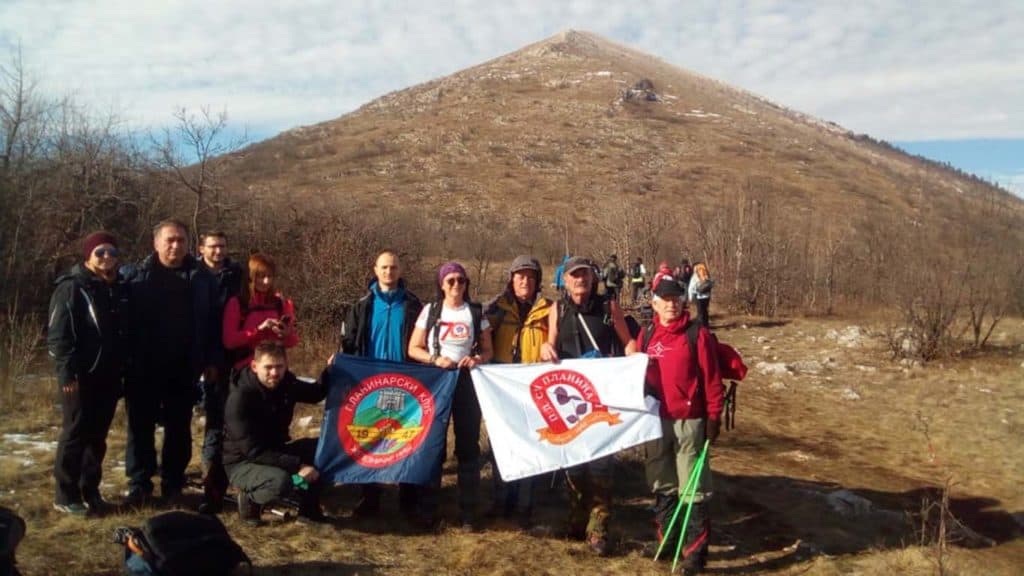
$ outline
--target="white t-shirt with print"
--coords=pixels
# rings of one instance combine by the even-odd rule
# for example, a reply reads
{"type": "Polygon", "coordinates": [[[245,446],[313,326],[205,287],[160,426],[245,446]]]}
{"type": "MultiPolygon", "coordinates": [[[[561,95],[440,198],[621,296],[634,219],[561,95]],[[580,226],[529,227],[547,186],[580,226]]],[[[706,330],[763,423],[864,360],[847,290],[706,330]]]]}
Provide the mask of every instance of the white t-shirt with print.
{"type": "MultiPolygon", "coordinates": [[[[468,304],[464,303],[456,308],[443,307],[440,318],[440,355],[456,362],[471,354],[473,347],[472,313],[468,304]]],[[[426,326],[431,307],[439,304],[433,303],[423,307],[415,325],[419,328],[427,330],[427,349],[431,354],[434,350],[434,328],[426,326]]],[[[491,327],[485,314],[481,316],[481,332],[491,327]]]]}

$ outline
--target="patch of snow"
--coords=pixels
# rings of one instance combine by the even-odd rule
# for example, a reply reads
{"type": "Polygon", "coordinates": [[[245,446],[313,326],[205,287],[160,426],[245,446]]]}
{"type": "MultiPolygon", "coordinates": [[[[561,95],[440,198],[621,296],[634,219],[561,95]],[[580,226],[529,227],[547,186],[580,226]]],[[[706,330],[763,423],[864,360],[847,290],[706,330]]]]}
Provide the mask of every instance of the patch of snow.
{"type": "Polygon", "coordinates": [[[859,364],[854,366],[858,370],[869,373],[873,373],[877,372],[878,368],[873,366],[859,365],[859,364]]]}
{"type": "Polygon", "coordinates": [[[847,400],[854,401],[861,400],[861,396],[855,391],[851,388],[847,388],[842,391],[841,396],[842,400],[847,400]]]}
{"type": "Polygon", "coordinates": [[[311,425],[313,419],[312,416],[306,416],[299,418],[297,423],[300,427],[307,428],[311,425]]]}
{"type": "Polygon", "coordinates": [[[988,394],[992,394],[992,390],[987,388],[978,388],[978,391],[984,393],[988,394]]]}
{"type": "Polygon", "coordinates": [[[57,441],[48,441],[40,440],[40,435],[34,435],[15,433],[5,433],[0,439],[10,443],[28,447],[28,449],[38,451],[55,451],[57,446],[57,441]]]}
{"type": "Polygon", "coordinates": [[[779,381],[774,381],[769,385],[769,389],[773,391],[780,391],[788,389],[788,385],[786,383],[779,381]]]}

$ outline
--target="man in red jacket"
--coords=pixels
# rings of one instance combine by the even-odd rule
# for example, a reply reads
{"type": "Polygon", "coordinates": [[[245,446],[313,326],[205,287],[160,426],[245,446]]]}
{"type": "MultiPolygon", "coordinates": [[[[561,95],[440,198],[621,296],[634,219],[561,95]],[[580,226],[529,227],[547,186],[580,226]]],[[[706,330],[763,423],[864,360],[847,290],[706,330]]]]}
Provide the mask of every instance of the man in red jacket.
{"type": "MultiPolygon", "coordinates": [[[[661,278],[654,288],[652,302],[655,315],[652,327],[644,332],[641,347],[650,357],[646,377],[647,389],[660,400],[663,437],[646,445],[646,475],[655,496],[655,516],[660,541],[703,447],[706,438],[713,443],[719,434],[724,392],[718,365],[715,340],[709,331],[698,322],[692,322],[685,308],[683,288],[671,276],[661,278]]],[[[685,543],[683,568],[687,575],[702,571],[706,562],[710,522],[709,503],[712,492],[709,466],[707,461],[699,474],[689,524],[683,539],[685,543]]],[[[673,557],[677,539],[670,536],[662,557],[673,557]]],[[[677,530],[683,521],[681,516],[672,532],[677,530]]]]}

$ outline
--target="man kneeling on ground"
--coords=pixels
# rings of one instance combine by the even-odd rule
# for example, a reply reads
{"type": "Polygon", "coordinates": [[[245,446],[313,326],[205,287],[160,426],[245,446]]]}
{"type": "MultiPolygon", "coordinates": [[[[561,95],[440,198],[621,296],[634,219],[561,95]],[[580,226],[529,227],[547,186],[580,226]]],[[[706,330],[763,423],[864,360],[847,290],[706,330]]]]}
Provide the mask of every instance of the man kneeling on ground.
{"type": "Polygon", "coordinates": [[[289,432],[296,402],[315,404],[325,399],[326,390],[322,379],[314,384],[301,381],[288,369],[285,349],[279,342],[267,341],[256,346],[251,364],[240,371],[232,383],[225,409],[225,435],[223,461],[231,484],[239,490],[238,507],[241,519],[252,526],[259,523],[262,506],[276,500],[294,497],[299,501],[299,519],[310,521],[323,521],[324,517],[319,504],[319,472],[312,466],[317,442],[317,438],[305,438],[292,441],[289,432]]]}

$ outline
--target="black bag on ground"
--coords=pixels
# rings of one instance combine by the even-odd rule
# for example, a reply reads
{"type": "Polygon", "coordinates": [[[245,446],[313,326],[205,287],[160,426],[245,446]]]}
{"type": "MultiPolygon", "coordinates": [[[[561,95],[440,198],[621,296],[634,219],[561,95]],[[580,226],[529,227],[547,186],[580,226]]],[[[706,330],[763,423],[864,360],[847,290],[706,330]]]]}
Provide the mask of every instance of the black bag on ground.
{"type": "Polygon", "coordinates": [[[23,519],[12,510],[5,507],[0,506],[0,576],[17,576],[19,573],[16,568],[15,550],[25,534],[26,525],[23,519]]]}
{"type": "Polygon", "coordinates": [[[129,574],[154,574],[159,576],[228,575],[240,564],[247,564],[251,568],[251,561],[242,549],[231,537],[224,526],[216,516],[202,515],[180,511],[172,511],[151,517],[143,525],[139,531],[133,534],[133,539],[142,540],[128,547],[130,553],[126,555],[126,567],[129,574]],[[142,552],[141,557],[145,565],[144,569],[138,561],[138,551],[142,552]]]}

